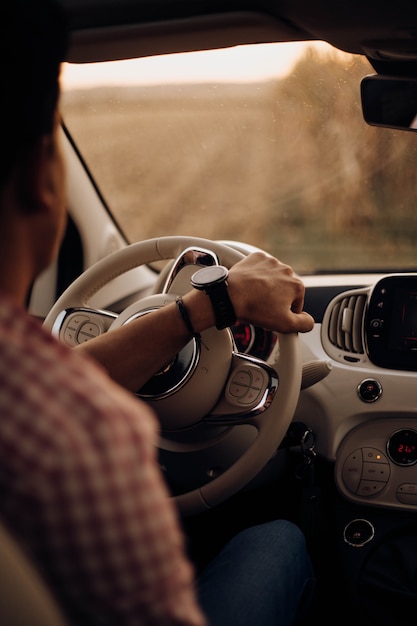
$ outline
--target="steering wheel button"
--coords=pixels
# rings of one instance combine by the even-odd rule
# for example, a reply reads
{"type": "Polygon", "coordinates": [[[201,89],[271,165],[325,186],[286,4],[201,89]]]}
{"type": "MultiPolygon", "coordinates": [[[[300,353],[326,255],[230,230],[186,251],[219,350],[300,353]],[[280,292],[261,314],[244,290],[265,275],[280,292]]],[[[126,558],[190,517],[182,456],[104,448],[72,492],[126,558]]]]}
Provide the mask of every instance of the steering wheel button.
{"type": "Polygon", "coordinates": [[[82,324],[89,321],[89,320],[88,316],[76,313],[68,317],[67,321],[67,325],[73,329],[74,330],[78,330],[82,324]]]}
{"type": "Polygon", "coordinates": [[[252,381],[252,378],[249,372],[245,370],[238,370],[237,372],[233,374],[233,383],[239,384],[247,387],[251,385],[252,381]]]}
{"type": "Polygon", "coordinates": [[[257,400],[260,395],[260,390],[258,389],[254,389],[252,386],[251,388],[247,388],[247,391],[245,395],[241,398],[239,402],[242,404],[249,405],[253,405],[257,400]]]}
{"type": "Polygon", "coordinates": [[[62,334],[61,337],[65,343],[71,347],[72,347],[77,344],[76,338],[76,334],[75,330],[69,327],[67,327],[62,334]]]}
{"type": "Polygon", "coordinates": [[[100,329],[98,325],[90,322],[85,322],[81,327],[78,333],[77,340],[79,344],[87,341],[101,334],[100,329]]]}
{"type": "Polygon", "coordinates": [[[252,387],[259,389],[260,389],[265,385],[266,379],[266,375],[264,371],[259,368],[252,368],[251,372],[252,374],[252,387]]]}
{"type": "Polygon", "coordinates": [[[229,391],[230,395],[236,398],[241,398],[246,395],[248,390],[248,386],[235,383],[236,382],[232,381],[229,386],[229,391]]]}

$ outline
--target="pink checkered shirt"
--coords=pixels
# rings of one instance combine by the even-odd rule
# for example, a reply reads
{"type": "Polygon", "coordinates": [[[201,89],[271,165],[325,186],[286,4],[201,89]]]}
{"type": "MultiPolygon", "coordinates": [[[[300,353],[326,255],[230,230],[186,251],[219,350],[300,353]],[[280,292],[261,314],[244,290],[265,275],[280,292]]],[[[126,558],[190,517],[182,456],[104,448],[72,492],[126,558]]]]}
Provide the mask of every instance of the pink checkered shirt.
{"type": "Polygon", "coordinates": [[[96,625],[203,626],[206,622],[196,602],[192,565],[186,560],[183,540],[177,516],[156,462],[154,445],[157,425],[153,415],[147,407],[115,384],[94,364],[57,342],[35,321],[5,298],[0,296],[0,515],[10,530],[14,532],[43,570],[44,574],[70,618],[77,625],[96,625]]]}

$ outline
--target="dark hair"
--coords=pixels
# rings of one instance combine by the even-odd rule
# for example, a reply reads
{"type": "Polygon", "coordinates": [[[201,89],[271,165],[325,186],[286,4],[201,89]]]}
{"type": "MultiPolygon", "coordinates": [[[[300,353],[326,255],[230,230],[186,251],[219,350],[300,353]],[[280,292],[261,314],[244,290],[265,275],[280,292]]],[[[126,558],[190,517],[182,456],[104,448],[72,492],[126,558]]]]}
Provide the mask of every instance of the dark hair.
{"type": "Polygon", "coordinates": [[[61,8],[51,0],[2,0],[0,7],[0,79],[2,87],[0,94],[0,123],[2,127],[0,149],[0,187],[4,184],[13,168],[41,136],[51,132],[59,94],[59,78],[60,64],[65,58],[68,37],[65,18],[61,8]]]}

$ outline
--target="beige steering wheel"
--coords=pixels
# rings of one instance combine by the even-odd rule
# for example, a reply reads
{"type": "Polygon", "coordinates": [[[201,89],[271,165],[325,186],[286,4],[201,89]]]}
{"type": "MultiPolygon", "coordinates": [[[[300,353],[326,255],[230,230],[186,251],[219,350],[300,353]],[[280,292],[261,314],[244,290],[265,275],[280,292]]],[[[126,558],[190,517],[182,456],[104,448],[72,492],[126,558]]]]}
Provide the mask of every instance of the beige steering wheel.
{"type": "MultiPolygon", "coordinates": [[[[294,414],[301,386],[302,367],[297,333],[279,334],[274,354],[268,362],[237,353],[231,331],[212,328],[202,333],[201,339],[192,339],[165,370],[152,377],[137,395],[155,409],[162,426],[158,446],[161,465],[181,513],[187,515],[204,511],[219,504],[239,491],[257,475],[274,455],[286,433],[294,414]]],[[[71,321],[86,319],[102,332],[106,332],[165,305],[190,289],[190,276],[202,265],[222,264],[229,268],[245,255],[232,245],[194,237],[173,236],[150,239],[133,244],[102,259],[82,274],[59,298],[45,319],[44,326],[60,338],[64,337],[71,321]],[[89,307],[91,298],[103,287],[119,276],[137,267],[163,260],[172,260],[169,270],[157,286],[158,293],[153,293],[129,306],[119,315],[89,307]]]]}

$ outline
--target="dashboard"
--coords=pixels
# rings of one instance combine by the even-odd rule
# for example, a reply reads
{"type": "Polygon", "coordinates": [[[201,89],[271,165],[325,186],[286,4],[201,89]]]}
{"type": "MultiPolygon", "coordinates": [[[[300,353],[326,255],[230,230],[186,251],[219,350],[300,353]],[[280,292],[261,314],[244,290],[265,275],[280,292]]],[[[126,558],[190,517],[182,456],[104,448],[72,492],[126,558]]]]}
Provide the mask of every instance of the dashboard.
{"type": "MultiPolygon", "coordinates": [[[[316,372],[306,385],[302,385],[293,421],[304,423],[314,434],[317,455],[334,464],[336,486],[347,501],[391,509],[416,510],[417,503],[417,273],[305,276],[303,280],[306,286],[305,309],[314,317],[316,324],[311,332],[300,335],[303,372],[313,363],[316,372]]],[[[93,319],[87,310],[68,311],[58,322],[62,339],[71,346],[107,330],[117,314],[96,311],[93,319]]],[[[232,330],[236,351],[268,361],[279,347],[278,335],[238,321],[232,330]]]]}
{"type": "Polygon", "coordinates": [[[306,309],[315,316],[316,324],[313,332],[301,336],[303,348],[303,360],[329,358],[332,366],[328,377],[301,392],[295,418],[307,424],[315,434],[318,454],[335,463],[335,480],[338,489],[348,501],[391,509],[416,510],[417,503],[417,273],[358,276],[362,284],[354,285],[354,277],[343,277],[342,284],[335,275],[329,282],[329,277],[320,278],[306,277],[306,309]]]}

